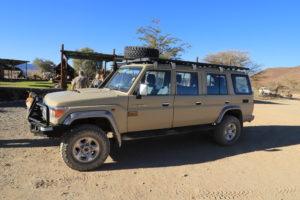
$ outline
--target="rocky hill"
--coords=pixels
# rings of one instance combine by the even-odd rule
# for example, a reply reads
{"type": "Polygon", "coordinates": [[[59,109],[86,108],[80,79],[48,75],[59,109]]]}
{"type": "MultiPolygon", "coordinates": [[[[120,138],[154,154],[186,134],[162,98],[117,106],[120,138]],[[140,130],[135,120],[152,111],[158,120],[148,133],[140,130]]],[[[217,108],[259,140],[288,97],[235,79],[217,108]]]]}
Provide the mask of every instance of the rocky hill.
{"type": "Polygon", "coordinates": [[[300,66],[295,66],[297,67],[285,67],[269,68],[262,71],[257,74],[253,75],[251,78],[253,87],[256,88],[264,86],[269,87],[274,87],[277,85],[281,85],[286,86],[294,90],[300,90],[300,66]]]}

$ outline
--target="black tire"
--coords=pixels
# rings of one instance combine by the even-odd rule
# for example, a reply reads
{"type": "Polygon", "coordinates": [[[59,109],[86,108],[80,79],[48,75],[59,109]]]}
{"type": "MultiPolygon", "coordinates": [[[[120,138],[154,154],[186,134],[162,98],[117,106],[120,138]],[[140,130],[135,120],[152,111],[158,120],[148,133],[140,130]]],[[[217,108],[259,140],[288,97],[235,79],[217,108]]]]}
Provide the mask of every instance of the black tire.
{"type": "Polygon", "coordinates": [[[217,144],[224,146],[228,146],[232,145],[237,142],[241,135],[241,123],[239,119],[234,116],[230,115],[225,115],[223,118],[222,122],[219,124],[217,126],[214,131],[214,139],[217,144]]]}
{"type": "Polygon", "coordinates": [[[95,169],[101,166],[109,155],[110,147],[109,140],[103,130],[96,126],[91,124],[85,124],[76,127],[70,131],[70,133],[65,137],[61,143],[60,148],[61,155],[66,165],[73,169],[80,171],[86,171],[95,169]]]}
{"type": "Polygon", "coordinates": [[[158,50],[154,48],[145,47],[135,46],[126,46],[124,50],[124,55],[125,59],[132,59],[148,57],[154,58],[158,58],[159,56],[159,50],[158,50]]]}

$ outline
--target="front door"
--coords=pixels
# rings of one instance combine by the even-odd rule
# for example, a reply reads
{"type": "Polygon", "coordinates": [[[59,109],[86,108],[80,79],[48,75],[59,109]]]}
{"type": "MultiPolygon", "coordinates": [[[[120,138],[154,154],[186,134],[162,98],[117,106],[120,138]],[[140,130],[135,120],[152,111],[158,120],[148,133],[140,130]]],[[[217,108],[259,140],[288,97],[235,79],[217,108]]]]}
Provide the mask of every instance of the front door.
{"type": "Polygon", "coordinates": [[[140,82],[147,85],[147,96],[142,96],[138,97],[134,95],[129,96],[128,115],[128,132],[147,130],[160,129],[171,128],[172,124],[173,116],[173,107],[174,97],[171,93],[171,70],[150,70],[146,72],[140,82]]]}

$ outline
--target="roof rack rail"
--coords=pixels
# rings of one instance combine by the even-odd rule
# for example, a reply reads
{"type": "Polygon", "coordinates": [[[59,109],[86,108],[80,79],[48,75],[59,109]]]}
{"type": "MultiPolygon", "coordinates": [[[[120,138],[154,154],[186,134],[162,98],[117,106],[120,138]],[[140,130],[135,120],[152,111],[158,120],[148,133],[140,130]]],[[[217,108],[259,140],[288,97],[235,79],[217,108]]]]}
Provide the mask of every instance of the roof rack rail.
{"type": "Polygon", "coordinates": [[[161,64],[169,64],[174,65],[174,63],[177,65],[186,65],[190,66],[194,68],[222,68],[232,70],[249,70],[249,68],[234,66],[223,65],[217,64],[205,63],[186,61],[178,60],[166,59],[156,58],[146,57],[144,58],[139,58],[131,60],[124,60],[127,64],[131,63],[144,64],[148,63],[150,64],[154,64],[155,62],[161,64]]]}

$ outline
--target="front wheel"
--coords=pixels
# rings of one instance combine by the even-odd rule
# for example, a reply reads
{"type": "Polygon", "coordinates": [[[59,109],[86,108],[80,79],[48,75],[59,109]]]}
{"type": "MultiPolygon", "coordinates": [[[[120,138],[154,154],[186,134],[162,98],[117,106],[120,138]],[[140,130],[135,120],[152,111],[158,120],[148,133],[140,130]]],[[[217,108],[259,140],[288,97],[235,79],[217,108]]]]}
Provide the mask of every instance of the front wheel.
{"type": "Polygon", "coordinates": [[[214,131],[214,138],[217,143],[224,146],[228,146],[232,145],[237,142],[241,135],[241,123],[239,119],[234,116],[230,115],[225,115],[222,121],[222,122],[218,125],[214,131]]]}
{"type": "Polygon", "coordinates": [[[101,166],[109,155],[110,145],[109,141],[106,135],[103,130],[96,126],[91,124],[87,124],[78,126],[71,130],[69,134],[65,137],[61,143],[60,148],[61,155],[66,165],[73,169],[81,171],[85,171],[92,170],[101,166]]]}

